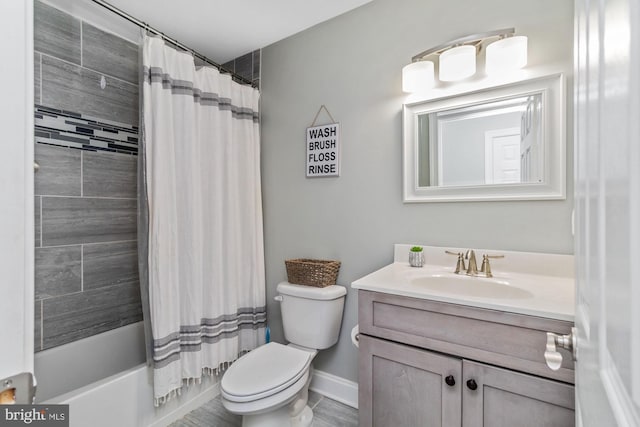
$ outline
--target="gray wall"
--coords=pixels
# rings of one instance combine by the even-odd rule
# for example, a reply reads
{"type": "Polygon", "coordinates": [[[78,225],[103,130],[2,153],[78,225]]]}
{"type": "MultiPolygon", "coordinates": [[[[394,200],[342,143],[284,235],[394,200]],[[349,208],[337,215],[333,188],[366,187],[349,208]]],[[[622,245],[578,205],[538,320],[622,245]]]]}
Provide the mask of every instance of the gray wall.
{"type": "MultiPolygon", "coordinates": [[[[573,252],[570,220],[573,203],[572,166],[569,160],[567,176],[569,182],[566,201],[403,204],[401,194],[401,107],[406,98],[401,91],[401,70],[415,54],[435,45],[464,35],[514,26],[519,33],[529,36],[529,67],[554,64],[568,75],[567,87],[572,89],[573,2],[506,0],[428,2],[421,0],[376,0],[365,6],[267,47],[262,52],[262,160],[268,312],[274,340],[283,341],[279,308],[273,300],[277,283],[286,279],[284,259],[299,257],[311,257],[342,260],[339,283],[346,286],[359,277],[392,262],[392,245],[399,242],[446,246],[565,253],[573,252]],[[305,131],[323,103],[342,127],[342,175],[337,178],[305,179],[305,131]]],[[[350,328],[357,323],[357,294],[349,288],[339,345],[318,354],[316,368],[352,380],[357,380],[357,353],[349,338],[350,328]]],[[[567,158],[572,159],[571,128],[569,121],[567,158]]],[[[571,117],[571,94],[569,89],[567,117],[571,117]]],[[[331,121],[323,114],[318,123],[331,121]]]]}

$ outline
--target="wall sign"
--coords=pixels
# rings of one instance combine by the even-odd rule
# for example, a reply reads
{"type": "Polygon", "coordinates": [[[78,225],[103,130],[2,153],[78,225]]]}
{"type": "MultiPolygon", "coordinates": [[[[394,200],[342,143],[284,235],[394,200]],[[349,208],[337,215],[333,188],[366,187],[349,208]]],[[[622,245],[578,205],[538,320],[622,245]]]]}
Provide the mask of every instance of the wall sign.
{"type": "Polygon", "coordinates": [[[306,133],[307,134],[306,141],[307,147],[306,152],[307,156],[306,165],[306,177],[316,177],[339,176],[340,172],[339,153],[340,155],[339,132],[339,122],[325,125],[308,127],[306,133]]]}

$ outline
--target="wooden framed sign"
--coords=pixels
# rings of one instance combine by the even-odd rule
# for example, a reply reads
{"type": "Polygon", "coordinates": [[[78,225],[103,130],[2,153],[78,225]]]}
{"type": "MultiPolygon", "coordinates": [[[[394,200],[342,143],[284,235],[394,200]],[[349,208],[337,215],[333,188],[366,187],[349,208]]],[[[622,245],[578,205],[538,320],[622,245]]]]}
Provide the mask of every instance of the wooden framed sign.
{"type": "Polygon", "coordinates": [[[339,163],[340,151],[339,122],[325,125],[315,126],[307,128],[306,142],[307,146],[306,153],[306,177],[317,177],[340,176],[340,161],[339,163]]]}

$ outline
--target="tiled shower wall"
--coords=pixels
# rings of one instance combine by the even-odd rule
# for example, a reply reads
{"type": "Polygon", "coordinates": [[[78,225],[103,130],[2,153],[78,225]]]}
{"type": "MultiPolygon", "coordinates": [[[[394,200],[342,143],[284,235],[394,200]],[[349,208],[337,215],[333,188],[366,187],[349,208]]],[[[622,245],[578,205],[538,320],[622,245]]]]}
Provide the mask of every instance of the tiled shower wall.
{"type": "Polygon", "coordinates": [[[138,46],[36,0],[34,25],[35,63],[35,158],[40,167],[35,176],[35,273],[36,315],[35,346],[37,352],[142,320],[137,263],[136,223],[137,219],[136,185],[138,128],[138,46]]]}
{"type": "Polygon", "coordinates": [[[260,83],[260,72],[261,50],[255,50],[232,60],[222,65],[225,68],[253,82],[258,88],[260,83]]]}
{"type": "MultiPolygon", "coordinates": [[[[34,13],[35,81],[35,158],[40,167],[35,176],[35,315],[35,350],[41,351],[142,320],[137,264],[136,185],[139,108],[138,103],[138,46],[37,0],[34,13]]],[[[260,51],[256,50],[227,63],[225,67],[258,84],[260,73],[260,51]]]]}

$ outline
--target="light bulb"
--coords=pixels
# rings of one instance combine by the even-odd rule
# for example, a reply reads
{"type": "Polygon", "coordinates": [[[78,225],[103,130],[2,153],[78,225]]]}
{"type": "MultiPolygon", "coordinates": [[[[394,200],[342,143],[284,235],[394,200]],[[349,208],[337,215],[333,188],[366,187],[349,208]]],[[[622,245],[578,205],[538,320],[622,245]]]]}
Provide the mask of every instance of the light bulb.
{"type": "Polygon", "coordinates": [[[476,50],[475,46],[467,45],[454,47],[443,52],[440,56],[439,79],[443,81],[457,81],[472,76],[476,71],[476,50]]]}
{"type": "Polygon", "coordinates": [[[404,92],[411,93],[423,92],[432,87],[435,83],[434,64],[432,61],[419,61],[406,65],[402,70],[402,87],[404,92]]]}
{"type": "Polygon", "coordinates": [[[486,73],[491,74],[519,69],[523,67],[527,64],[527,49],[528,45],[526,36],[516,36],[500,39],[488,45],[486,51],[486,73]]]}

